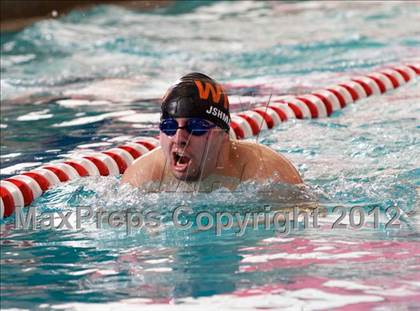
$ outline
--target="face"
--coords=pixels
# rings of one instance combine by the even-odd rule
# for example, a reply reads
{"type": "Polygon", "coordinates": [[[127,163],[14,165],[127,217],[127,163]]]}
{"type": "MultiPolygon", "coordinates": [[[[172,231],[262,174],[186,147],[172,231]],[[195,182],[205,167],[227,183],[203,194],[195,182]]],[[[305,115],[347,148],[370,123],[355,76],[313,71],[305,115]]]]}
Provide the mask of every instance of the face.
{"type": "MultiPolygon", "coordinates": [[[[198,180],[201,175],[204,179],[215,170],[217,165],[217,160],[223,144],[227,138],[227,133],[218,127],[213,127],[207,133],[201,136],[196,136],[189,133],[185,128],[177,130],[175,135],[169,136],[162,132],[160,134],[160,143],[167,162],[172,174],[178,179],[186,181],[193,181],[198,180]]],[[[187,118],[176,118],[179,127],[186,127],[187,118]]]]}

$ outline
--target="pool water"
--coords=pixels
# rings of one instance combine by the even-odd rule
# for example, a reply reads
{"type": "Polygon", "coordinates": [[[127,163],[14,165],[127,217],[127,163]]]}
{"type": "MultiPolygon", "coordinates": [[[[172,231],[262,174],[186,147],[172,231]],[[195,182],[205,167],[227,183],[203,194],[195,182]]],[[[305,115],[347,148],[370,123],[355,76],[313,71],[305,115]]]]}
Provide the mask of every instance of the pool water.
{"type": "MultiPolygon", "coordinates": [[[[324,119],[290,121],[253,139],[283,154],[295,164],[305,181],[306,187],[299,188],[283,185],[245,183],[236,191],[150,193],[119,186],[119,177],[90,177],[66,183],[48,191],[31,205],[41,214],[74,212],[77,207],[123,211],[129,208],[158,213],[161,221],[157,228],[136,228],[129,232],[123,227],[98,226],[94,219],[83,219],[80,229],[16,230],[14,216],[1,221],[1,309],[39,309],[134,308],[195,310],[199,307],[227,309],[346,310],[414,310],[420,307],[419,129],[420,89],[415,81],[392,92],[362,100],[324,119]],[[185,231],[177,228],[171,220],[172,211],[180,206],[188,206],[195,212],[252,212],[304,203],[320,207],[319,228],[304,228],[302,222],[287,234],[260,224],[256,230],[249,227],[240,237],[236,226],[217,235],[214,230],[200,231],[195,225],[185,231]],[[366,212],[363,228],[332,229],[332,224],[340,217],[336,205],[349,210],[360,207],[366,212]],[[401,210],[397,228],[385,228],[391,216],[386,210],[401,210]],[[376,208],[380,211],[379,225],[374,229],[374,216],[366,213],[376,208]]],[[[254,105],[252,98],[263,95],[299,94],[335,83],[344,77],[371,71],[382,65],[417,60],[420,53],[419,19],[420,5],[415,2],[302,2],[182,2],[147,13],[136,12],[113,6],[98,6],[85,12],[74,11],[67,16],[39,22],[18,32],[1,34],[1,178],[88,150],[102,150],[140,136],[158,135],[156,123],[159,117],[159,99],[171,83],[189,71],[201,71],[228,85],[233,111],[245,110],[254,105]]],[[[72,213],[69,222],[75,227],[75,217],[72,213]]]]}

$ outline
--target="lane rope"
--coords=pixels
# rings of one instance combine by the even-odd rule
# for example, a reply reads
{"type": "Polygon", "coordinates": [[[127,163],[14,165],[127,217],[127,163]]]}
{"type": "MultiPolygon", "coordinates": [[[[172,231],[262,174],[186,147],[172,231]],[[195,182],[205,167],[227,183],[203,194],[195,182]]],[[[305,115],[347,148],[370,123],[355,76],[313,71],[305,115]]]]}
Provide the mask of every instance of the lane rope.
{"type": "MultiPolygon", "coordinates": [[[[245,139],[259,134],[262,130],[271,129],[291,119],[310,119],[328,117],[334,112],[341,109],[359,100],[375,95],[379,95],[395,89],[415,79],[420,73],[420,63],[388,66],[384,69],[352,78],[348,81],[339,83],[307,94],[295,96],[283,96],[249,110],[231,114],[230,135],[232,139],[245,139]]],[[[33,170],[0,181],[0,219],[12,215],[17,207],[27,206],[49,189],[61,183],[86,176],[116,176],[122,174],[133,161],[159,146],[159,140],[153,137],[140,137],[124,144],[101,152],[94,152],[90,154],[77,156],[75,158],[67,159],[62,163],[50,163],[33,170]]]]}

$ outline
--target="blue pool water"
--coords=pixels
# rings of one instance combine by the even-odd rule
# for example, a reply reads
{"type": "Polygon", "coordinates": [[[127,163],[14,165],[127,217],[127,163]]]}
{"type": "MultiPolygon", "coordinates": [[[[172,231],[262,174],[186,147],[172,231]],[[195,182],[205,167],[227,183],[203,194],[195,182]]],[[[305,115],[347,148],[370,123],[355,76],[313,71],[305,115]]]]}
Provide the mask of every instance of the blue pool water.
{"type": "MultiPolygon", "coordinates": [[[[394,309],[415,310],[420,306],[419,163],[419,86],[415,81],[392,92],[360,101],[334,114],[328,119],[290,121],[260,135],[258,141],[285,155],[295,164],[307,185],[302,189],[281,185],[246,183],[236,192],[221,190],[210,193],[143,193],[126,187],[120,188],[117,177],[87,178],[70,182],[48,191],[33,204],[40,213],[74,211],[78,206],[124,211],[127,207],[156,212],[162,219],[159,228],[133,230],[129,235],[124,228],[98,227],[93,220],[83,219],[80,229],[68,229],[31,231],[14,229],[15,216],[1,221],[1,309],[84,309],[88,307],[160,310],[166,308],[188,310],[196,307],[250,310],[258,308],[296,310],[342,309],[394,309]],[[186,231],[176,228],[170,220],[173,209],[185,205],[196,211],[262,211],[267,204],[279,208],[292,203],[318,204],[327,215],[320,216],[321,229],[301,228],[286,235],[261,226],[238,237],[235,227],[216,236],[214,231],[198,231],[196,225],[186,231]],[[381,225],[374,230],[371,216],[361,230],[330,228],[339,215],[331,210],[339,205],[349,209],[360,205],[367,211],[376,207],[381,211],[381,225]],[[400,208],[399,229],[385,229],[384,224],[388,219],[383,210],[400,208]]],[[[1,34],[1,178],[86,150],[102,150],[140,136],[157,135],[156,121],[159,117],[158,101],[168,86],[180,76],[191,71],[201,71],[225,83],[241,86],[230,90],[232,102],[258,93],[257,85],[268,86],[278,94],[299,94],[335,83],[344,77],[371,71],[379,66],[418,58],[420,54],[419,3],[311,2],[298,3],[256,2],[183,2],[147,13],[137,12],[114,6],[99,6],[84,12],[76,11],[58,19],[41,21],[18,32],[1,34]]],[[[249,108],[253,104],[242,100],[232,108],[236,111],[249,108]]],[[[76,225],[73,215],[69,223],[76,225]]]]}

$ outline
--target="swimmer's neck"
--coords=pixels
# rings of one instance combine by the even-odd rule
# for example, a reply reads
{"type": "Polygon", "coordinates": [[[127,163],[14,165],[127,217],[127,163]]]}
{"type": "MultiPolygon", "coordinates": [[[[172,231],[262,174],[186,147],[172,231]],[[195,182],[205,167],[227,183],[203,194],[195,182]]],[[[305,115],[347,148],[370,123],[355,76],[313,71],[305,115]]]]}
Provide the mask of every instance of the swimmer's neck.
{"type": "Polygon", "coordinates": [[[231,140],[228,136],[226,143],[222,146],[221,150],[218,155],[217,159],[213,167],[209,167],[204,170],[201,177],[201,180],[204,180],[212,176],[231,176],[235,168],[235,163],[238,159],[236,158],[237,152],[237,143],[235,140],[231,140]]]}

